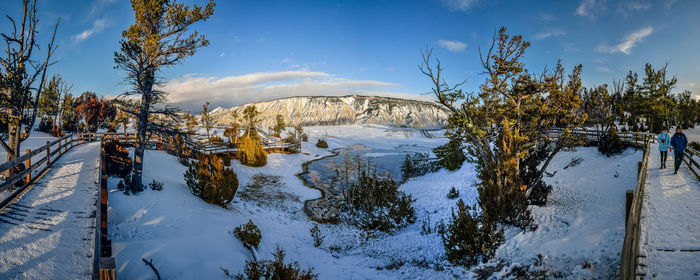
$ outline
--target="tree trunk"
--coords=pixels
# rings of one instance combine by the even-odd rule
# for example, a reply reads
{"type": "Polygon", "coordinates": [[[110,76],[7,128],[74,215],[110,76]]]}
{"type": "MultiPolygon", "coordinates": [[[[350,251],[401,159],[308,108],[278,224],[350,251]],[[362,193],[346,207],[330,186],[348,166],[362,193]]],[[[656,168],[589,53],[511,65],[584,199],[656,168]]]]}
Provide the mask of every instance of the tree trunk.
{"type": "Polygon", "coordinates": [[[147,129],[152,89],[154,78],[154,72],[148,72],[144,74],[145,78],[144,85],[142,89],[141,100],[141,106],[138,117],[137,132],[137,140],[135,149],[132,173],[132,191],[139,192],[143,190],[142,178],[143,166],[143,159],[144,153],[147,143],[147,129]]]}

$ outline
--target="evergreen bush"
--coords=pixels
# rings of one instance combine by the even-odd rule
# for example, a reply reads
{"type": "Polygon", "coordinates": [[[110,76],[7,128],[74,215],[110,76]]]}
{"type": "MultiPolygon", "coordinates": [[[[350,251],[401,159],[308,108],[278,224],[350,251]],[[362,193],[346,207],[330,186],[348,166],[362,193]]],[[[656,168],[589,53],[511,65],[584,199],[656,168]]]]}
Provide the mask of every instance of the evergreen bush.
{"type": "Polygon", "coordinates": [[[353,223],[359,225],[361,229],[370,230],[377,230],[385,232],[390,232],[402,228],[411,223],[415,222],[415,211],[412,205],[413,200],[411,196],[403,192],[398,190],[399,185],[388,175],[384,176],[378,176],[375,170],[368,169],[360,171],[357,177],[350,187],[345,190],[345,206],[353,223]]]}
{"type": "Polygon", "coordinates": [[[219,156],[212,154],[205,154],[199,156],[198,160],[192,161],[184,175],[186,183],[194,195],[199,197],[209,203],[225,208],[233,199],[238,188],[238,180],[236,175],[232,169],[223,166],[223,162],[219,156]]]}
{"type": "Polygon", "coordinates": [[[448,143],[437,147],[433,149],[433,153],[437,156],[439,165],[451,171],[459,169],[464,161],[467,159],[462,149],[461,140],[455,137],[451,137],[448,143]]]}
{"type": "Polygon", "coordinates": [[[234,229],[234,233],[237,237],[243,244],[247,248],[257,248],[260,242],[261,238],[261,232],[257,226],[249,219],[248,223],[239,226],[234,229]]]}
{"type": "Polygon", "coordinates": [[[316,147],[321,148],[328,148],[328,144],[325,140],[319,139],[318,140],[316,144],[316,147]]]}
{"type": "Polygon", "coordinates": [[[609,129],[606,135],[601,139],[601,143],[599,143],[598,148],[599,152],[607,156],[611,156],[613,155],[620,154],[626,147],[626,145],[618,135],[617,130],[615,125],[613,124],[609,129]]]}
{"type": "Polygon", "coordinates": [[[417,153],[413,154],[408,154],[406,155],[401,167],[403,181],[407,180],[411,178],[422,176],[430,172],[435,172],[441,168],[441,164],[436,164],[435,160],[431,160],[428,153],[417,153]]]}
{"type": "Polygon", "coordinates": [[[105,140],[104,144],[105,158],[105,167],[107,175],[123,178],[131,172],[132,166],[132,160],[126,147],[121,146],[118,140],[112,140],[105,140]]]}
{"type": "Polygon", "coordinates": [[[452,199],[458,198],[460,194],[459,195],[459,191],[454,187],[452,187],[447,195],[447,198],[452,199]]]}
{"type": "Polygon", "coordinates": [[[237,279],[246,280],[257,280],[261,279],[270,280],[311,280],[318,279],[318,275],[313,273],[313,269],[311,268],[302,271],[298,262],[285,263],[285,251],[278,246],[273,254],[274,260],[246,261],[246,262],[243,272],[235,277],[237,279]]]}
{"type": "Polygon", "coordinates": [[[266,165],[267,155],[258,139],[245,136],[241,139],[241,144],[239,145],[238,158],[241,164],[249,166],[258,167],[266,165]]]}
{"type": "Polygon", "coordinates": [[[161,191],[162,191],[164,183],[154,180],[152,182],[147,185],[152,189],[150,190],[161,191]]]}
{"type": "Polygon", "coordinates": [[[460,199],[457,203],[457,213],[453,210],[445,230],[442,234],[442,239],[448,261],[456,265],[471,266],[477,264],[480,260],[484,262],[493,257],[497,248],[504,241],[504,236],[503,229],[499,227],[497,223],[479,216],[473,208],[467,205],[460,199]]]}

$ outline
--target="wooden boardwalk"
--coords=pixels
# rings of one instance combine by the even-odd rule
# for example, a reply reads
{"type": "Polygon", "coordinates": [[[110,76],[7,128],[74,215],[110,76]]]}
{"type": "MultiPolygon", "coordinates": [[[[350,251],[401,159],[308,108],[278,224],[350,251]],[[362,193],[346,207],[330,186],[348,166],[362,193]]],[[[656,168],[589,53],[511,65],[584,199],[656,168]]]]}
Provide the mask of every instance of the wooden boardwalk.
{"type": "Polygon", "coordinates": [[[95,245],[95,221],[97,208],[98,182],[100,143],[94,142],[74,147],[54,162],[50,170],[12,204],[8,205],[0,214],[0,279],[89,279],[93,277],[93,268],[95,245]]]}

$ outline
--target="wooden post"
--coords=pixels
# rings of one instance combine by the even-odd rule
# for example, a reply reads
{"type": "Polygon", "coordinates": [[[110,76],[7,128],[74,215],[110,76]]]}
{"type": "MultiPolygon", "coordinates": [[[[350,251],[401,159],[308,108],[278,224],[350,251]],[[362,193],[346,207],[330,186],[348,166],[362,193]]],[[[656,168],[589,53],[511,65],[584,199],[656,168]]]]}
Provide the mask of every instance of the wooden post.
{"type": "Polygon", "coordinates": [[[626,196],[625,219],[625,225],[627,224],[629,216],[631,209],[632,202],[633,198],[634,191],[632,190],[628,190],[627,189],[625,198],[626,196]]]}
{"type": "Polygon", "coordinates": [[[639,177],[641,173],[643,165],[643,162],[642,161],[638,161],[638,167],[637,178],[639,181],[639,177]]]}
{"type": "MultiPolygon", "coordinates": [[[[28,157],[26,161],[27,169],[29,169],[29,171],[26,175],[26,183],[28,184],[31,180],[31,157],[28,157]]],[[[26,154],[29,154],[31,152],[30,149],[26,149],[26,154]]]]}
{"type": "Polygon", "coordinates": [[[58,152],[58,156],[61,157],[63,148],[63,142],[66,140],[64,139],[59,141],[58,152]]]}
{"type": "Polygon", "coordinates": [[[46,165],[47,167],[50,166],[51,162],[51,157],[50,150],[51,146],[50,145],[50,141],[46,141],[47,146],[46,161],[46,165]]]}

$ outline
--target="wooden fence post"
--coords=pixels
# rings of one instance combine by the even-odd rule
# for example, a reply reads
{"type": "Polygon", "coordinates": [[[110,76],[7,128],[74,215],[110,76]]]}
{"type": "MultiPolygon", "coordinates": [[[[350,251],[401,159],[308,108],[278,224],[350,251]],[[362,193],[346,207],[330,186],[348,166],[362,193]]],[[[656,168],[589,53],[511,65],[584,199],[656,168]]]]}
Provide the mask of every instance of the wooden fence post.
{"type": "MultiPolygon", "coordinates": [[[[27,169],[29,169],[29,171],[26,176],[26,183],[28,184],[31,180],[31,157],[28,157],[26,161],[27,169]]],[[[26,149],[26,154],[29,154],[31,152],[30,149],[26,149]]]]}
{"type": "Polygon", "coordinates": [[[632,190],[628,190],[626,191],[626,195],[625,220],[625,225],[627,224],[629,216],[631,209],[632,202],[633,198],[634,191],[632,190]]]}
{"type": "Polygon", "coordinates": [[[51,162],[51,155],[50,150],[51,146],[50,145],[50,141],[46,141],[47,146],[47,150],[46,156],[47,160],[46,161],[46,165],[47,167],[50,166],[51,162]]]}
{"type": "Polygon", "coordinates": [[[63,148],[63,142],[66,140],[64,139],[59,141],[58,152],[58,156],[61,157],[63,148]]]}
{"type": "Polygon", "coordinates": [[[642,161],[638,161],[638,167],[637,178],[639,181],[639,177],[641,173],[643,165],[643,162],[642,161]]]}

